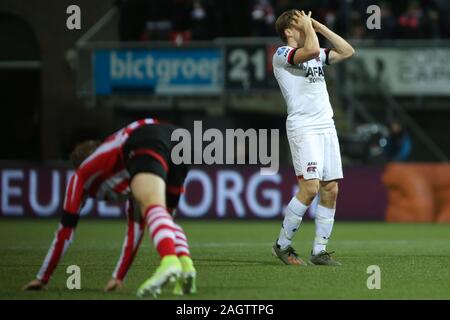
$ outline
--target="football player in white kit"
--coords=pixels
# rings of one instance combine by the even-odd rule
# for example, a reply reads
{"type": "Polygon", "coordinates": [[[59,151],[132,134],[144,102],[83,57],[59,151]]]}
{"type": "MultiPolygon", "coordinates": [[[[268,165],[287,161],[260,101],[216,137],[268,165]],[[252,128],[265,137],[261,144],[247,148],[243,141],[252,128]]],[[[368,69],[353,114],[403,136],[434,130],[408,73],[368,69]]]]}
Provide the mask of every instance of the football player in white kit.
{"type": "Polygon", "coordinates": [[[286,127],[295,171],[299,185],[299,191],[288,204],[279,236],[272,249],[273,254],[286,264],[293,265],[306,265],[291,245],[292,238],[299,229],[303,216],[318,193],[321,197],[315,215],[316,233],[309,263],[315,265],[341,265],[330,256],[331,252],[325,250],[333,227],[338,189],[338,180],[343,178],[341,159],[338,139],[333,119],[333,112],[329,99],[324,76],[324,66],[350,58],[354,53],[352,46],[341,37],[322,24],[311,18],[311,11],[307,16],[303,11],[289,10],[280,15],[275,24],[275,28],[286,45],[278,48],[273,57],[273,71],[287,105],[287,115],[286,127]],[[333,45],[332,49],[320,48],[316,32],[322,34],[333,45]]]}

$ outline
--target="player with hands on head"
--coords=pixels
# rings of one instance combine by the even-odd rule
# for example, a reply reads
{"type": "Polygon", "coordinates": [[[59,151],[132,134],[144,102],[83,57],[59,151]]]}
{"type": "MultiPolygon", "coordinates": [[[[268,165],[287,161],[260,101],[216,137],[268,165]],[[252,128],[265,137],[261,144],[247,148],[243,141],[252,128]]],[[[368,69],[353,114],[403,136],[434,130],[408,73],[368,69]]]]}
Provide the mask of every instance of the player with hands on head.
{"type": "Polygon", "coordinates": [[[325,80],[325,67],[349,58],[354,54],[354,50],[348,42],[325,26],[312,18],[310,13],[293,9],[283,13],[276,19],[275,28],[281,39],[286,45],[279,47],[273,57],[273,68],[275,76],[287,106],[286,129],[296,175],[298,180],[299,190],[286,207],[284,220],[278,238],[272,248],[272,253],[284,263],[290,265],[306,265],[292,246],[292,238],[298,230],[305,213],[315,197],[319,195],[319,203],[315,212],[316,233],[309,263],[315,265],[340,265],[326,249],[333,228],[338,190],[338,182],[343,176],[339,144],[333,118],[333,110],[330,103],[325,80]],[[321,34],[332,44],[332,49],[320,48],[317,33],[321,34]]]}

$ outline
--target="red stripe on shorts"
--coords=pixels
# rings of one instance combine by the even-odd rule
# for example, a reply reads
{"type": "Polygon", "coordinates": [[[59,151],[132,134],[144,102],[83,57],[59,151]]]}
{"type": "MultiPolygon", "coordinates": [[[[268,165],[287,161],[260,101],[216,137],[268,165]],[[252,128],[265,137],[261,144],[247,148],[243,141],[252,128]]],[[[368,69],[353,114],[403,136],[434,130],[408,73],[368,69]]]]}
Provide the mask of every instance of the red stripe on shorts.
{"type": "Polygon", "coordinates": [[[163,156],[151,149],[138,149],[133,151],[133,157],[140,155],[148,155],[159,161],[165,171],[168,172],[169,168],[167,163],[163,156]]]}

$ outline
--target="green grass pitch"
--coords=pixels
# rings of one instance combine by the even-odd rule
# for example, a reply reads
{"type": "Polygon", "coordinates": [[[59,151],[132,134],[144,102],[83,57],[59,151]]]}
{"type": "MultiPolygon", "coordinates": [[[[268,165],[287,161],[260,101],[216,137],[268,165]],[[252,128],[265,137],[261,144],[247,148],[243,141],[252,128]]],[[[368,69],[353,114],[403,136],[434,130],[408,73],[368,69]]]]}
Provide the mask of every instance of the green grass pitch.
{"type": "MultiPolygon", "coordinates": [[[[192,296],[176,297],[169,292],[163,294],[160,299],[397,299],[450,299],[450,225],[362,223],[337,222],[328,249],[336,251],[335,257],[343,263],[343,267],[302,267],[286,266],[271,256],[271,245],[279,231],[280,221],[183,221],[179,221],[188,234],[198,273],[198,293],[192,296]],[[381,269],[381,290],[369,290],[366,285],[368,275],[366,271],[369,265],[378,265],[381,269]]],[[[101,290],[109,278],[118,258],[125,230],[125,221],[81,220],[73,244],[56,271],[47,291],[41,292],[23,292],[19,289],[35,275],[47,251],[57,225],[57,220],[0,220],[0,299],[136,299],[135,292],[140,283],[152,274],[158,263],[158,259],[147,235],[128,276],[124,290],[113,293],[105,293],[101,290]],[[66,267],[73,264],[81,267],[81,290],[67,290],[66,285],[66,267]]],[[[293,242],[302,257],[307,258],[314,235],[314,223],[305,222],[293,242]]]]}

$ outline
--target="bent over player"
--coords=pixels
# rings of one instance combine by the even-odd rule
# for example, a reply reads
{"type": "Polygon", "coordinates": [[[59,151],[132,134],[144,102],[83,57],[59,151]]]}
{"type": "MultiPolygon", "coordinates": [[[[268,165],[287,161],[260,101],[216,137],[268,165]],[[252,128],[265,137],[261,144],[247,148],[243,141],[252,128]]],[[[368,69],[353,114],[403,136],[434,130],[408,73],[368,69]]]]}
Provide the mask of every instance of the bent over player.
{"type": "Polygon", "coordinates": [[[62,218],[54,239],[36,279],[24,287],[29,290],[38,290],[45,287],[57,265],[72,241],[83,202],[88,197],[104,200],[127,199],[127,207],[128,227],[121,255],[112,278],[104,290],[113,290],[121,286],[140,244],[146,226],[161,259],[160,265],[152,276],[139,287],[137,294],[141,296],[160,294],[163,286],[176,280],[174,294],[194,293],[196,272],[191,259],[186,237],[181,227],[175,224],[169,212],[177,206],[188,169],[184,164],[176,165],[172,163],[170,156],[173,145],[171,134],[177,128],[173,125],[161,123],[154,119],[144,119],[135,122],[109,136],[103,143],[88,141],[77,146],[71,156],[76,169],[67,187],[62,218]]]}
{"type": "Polygon", "coordinates": [[[333,227],[338,189],[338,180],[343,178],[339,144],[333,118],[333,111],[330,103],[325,81],[324,66],[350,58],[355,52],[349,43],[322,24],[311,18],[311,11],[307,16],[303,11],[289,10],[280,15],[275,24],[276,30],[286,45],[278,48],[273,57],[273,70],[287,106],[286,128],[295,171],[298,179],[299,191],[288,204],[279,236],[272,249],[273,254],[286,264],[295,265],[305,265],[291,245],[292,238],[299,228],[304,214],[317,194],[320,193],[320,201],[315,214],[316,233],[309,263],[316,265],[339,265],[340,263],[332,259],[326,248],[333,227]],[[331,42],[333,49],[320,48],[316,32],[320,33],[331,42]]]}

